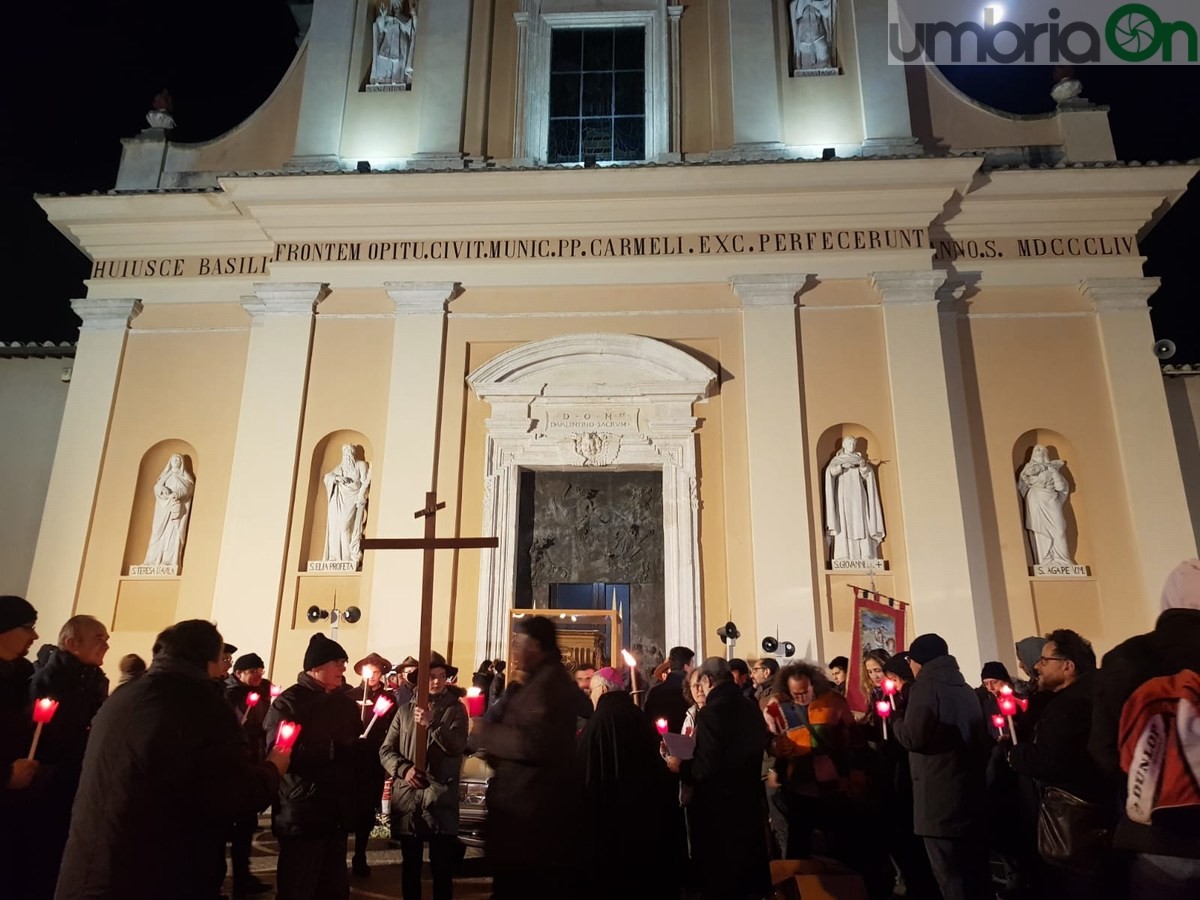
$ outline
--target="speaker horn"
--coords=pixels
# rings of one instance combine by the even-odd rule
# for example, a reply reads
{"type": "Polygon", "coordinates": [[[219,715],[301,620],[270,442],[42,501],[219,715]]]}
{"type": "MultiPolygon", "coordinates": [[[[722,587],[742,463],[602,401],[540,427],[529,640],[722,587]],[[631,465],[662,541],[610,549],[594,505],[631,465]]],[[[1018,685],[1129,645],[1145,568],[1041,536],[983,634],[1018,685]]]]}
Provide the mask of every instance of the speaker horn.
{"type": "Polygon", "coordinates": [[[767,636],[762,639],[761,646],[764,652],[770,654],[774,654],[777,650],[779,646],[779,642],[775,637],[767,636]]]}
{"type": "Polygon", "coordinates": [[[783,651],[783,656],[786,658],[790,658],[794,656],[796,652],[795,644],[789,641],[784,641],[782,645],[783,651]]]}
{"type": "Polygon", "coordinates": [[[311,623],[316,623],[328,617],[329,613],[316,605],[312,605],[307,610],[306,614],[307,620],[311,623]]]}
{"type": "Polygon", "coordinates": [[[342,612],[342,617],[347,623],[352,624],[356,623],[361,617],[361,612],[359,608],[355,606],[351,606],[342,612]]]}
{"type": "Polygon", "coordinates": [[[717,629],[717,633],[723,644],[731,641],[737,641],[740,637],[740,633],[735,624],[731,620],[723,626],[717,629]]]}
{"type": "Polygon", "coordinates": [[[1176,353],[1177,349],[1175,343],[1167,338],[1156,342],[1153,348],[1154,355],[1161,360],[1166,360],[1172,358],[1176,353]]]}

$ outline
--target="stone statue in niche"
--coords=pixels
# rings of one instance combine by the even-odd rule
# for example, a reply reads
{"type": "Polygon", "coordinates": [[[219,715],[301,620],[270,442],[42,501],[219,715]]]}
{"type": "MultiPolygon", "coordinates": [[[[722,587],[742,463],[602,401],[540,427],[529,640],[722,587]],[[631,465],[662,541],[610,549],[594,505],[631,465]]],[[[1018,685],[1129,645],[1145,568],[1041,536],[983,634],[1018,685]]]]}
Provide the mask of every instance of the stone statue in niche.
{"type": "Polygon", "coordinates": [[[411,87],[413,71],[412,65],[417,17],[416,10],[416,0],[380,0],[376,7],[376,16],[371,30],[372,63],[367,91],[390,91],[407,90],[411,87]]]}
{"type": "Polygon", "coordinates": [[[839,561],[873,561],[881,559],[879,547],[885,535],[884,521],[875,468],[856,448],[857,437],[844,437],[841,443],[841,447],[826,467],[824,475],[825,517],[826,530],[832,542],[832,559],[835,563],[839,561]]]}
{"type": "Polygon", "coordinates": [[[180,453],[172,454],[154,486],[155,508],[150,537],[143,567],[167,567],[177,570],[181,563],[186,537],[195,485],[195,479],[187,470],[185,459],[180,453]]]}
{"type": "Polygon", "coordinates": [[[788,8],[793,40],[793,67],[795,76],[837,74],[836,43],[836,32],[837,0],[791,0],[788,8]]]}
{"type": "Polygon", "coordinates": [[[1024,465],[1018,475],[1018,490],[1025,503],[1025,527],[1031,534],[1035,565],[1075,565],[1069,553],[1065,509],[1070,486],[1061,471],[1066,462],[1062,460],[1050,460],[1046,446],[1037,445],[1032,449],[1029,462],[1024,465]]]}
{"type": "Polygon", "coordinates": [[[342,461],[323,477],[328,506],[325,547],[323,561],[330,562],[353,563],[356,571],[361,564],[363,552],[361,544],[366,518],[367,498],[371,480],[371,469],[367,463],[356,458],[354,445],[347,444],[342,447],[342,461]]]}

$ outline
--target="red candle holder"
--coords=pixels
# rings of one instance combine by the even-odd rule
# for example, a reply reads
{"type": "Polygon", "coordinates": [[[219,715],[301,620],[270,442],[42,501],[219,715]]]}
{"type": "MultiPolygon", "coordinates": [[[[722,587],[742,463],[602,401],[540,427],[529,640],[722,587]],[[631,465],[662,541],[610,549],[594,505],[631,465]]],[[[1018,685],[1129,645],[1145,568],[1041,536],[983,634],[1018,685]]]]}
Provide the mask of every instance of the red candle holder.
{"type": "Polygon", "coordinates": [[[284,690],[278,685],[272,684],[270,688],[270,697],[273,702],[284,690]]]}
{"type": "Polygon", "coordinates": [[[664,718],[658,718],[655,723],[657,732],[660,736],[667,734],[668,732],[668,721],[664,718]]]}
{"type": "Polygon", "coordinates": [[[1002,732],[1005,726],[1006,721],[1004,715],[994,715],[991,717],[993,727],[1002,732]]]}
{"type": "Polygon", "coordinates": [[[884,699],[880,701],[877,701],[875,705],[877,714],[883,719],[886,719],[890,717],[892,710],[890,703],[884,699]]]}
{"type": "Polygon", "coordinates": [[[482,693],[482,689],[475,686],[468,688],[464,700],[469,718],[476,718],[483,715],[485,708],[485,699],[482,693]]]}
{"type": "Polygon", "coordinates": [[[35,701],[33,708],[33,720],[36,724],[41,725],[50,722],[56,712],[59,705],[59,701],[49,698],[41,698],[35,701]]]}
{"type": "Polygon", "coordinates": [[[246,697],[245,704],[248,709],[257,705],[261,698],[257,692],[250,692],[246,697]]]}
{"type": "Polygon", "coordinates": [[[275,749],[284,752],[289,752],[294,745],[298,736],[302,729],[301,725],[297,723],[284,720],[280,722],[275,743],[275,749]]]}

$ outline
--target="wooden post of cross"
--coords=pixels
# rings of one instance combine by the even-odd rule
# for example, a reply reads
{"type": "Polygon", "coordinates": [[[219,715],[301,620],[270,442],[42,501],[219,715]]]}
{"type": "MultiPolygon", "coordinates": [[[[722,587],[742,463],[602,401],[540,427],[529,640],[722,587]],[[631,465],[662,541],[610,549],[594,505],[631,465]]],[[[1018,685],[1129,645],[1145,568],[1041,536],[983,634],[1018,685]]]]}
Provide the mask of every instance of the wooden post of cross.
{"type": "MultiPolygon", "coordinates": [[[[367,538],[362,541],[363,550],[419,549],[423,551],[423,567],[416,703],[419,708],[427,708],[429,701],[429,673],[430,665],[435,551],[442,549],[485,549],[498,547],[498,537],[466,538],[436,538],[436,513],[446,505],[437,501],[436,492],[427,492],[425,506],[414,513],[414,518],[425,518],[423,538],[367,538]]],[[[419,724],[414,733],[414,766],[420,773],[425,771],[427,745],[427,729],[419,724]]]]}

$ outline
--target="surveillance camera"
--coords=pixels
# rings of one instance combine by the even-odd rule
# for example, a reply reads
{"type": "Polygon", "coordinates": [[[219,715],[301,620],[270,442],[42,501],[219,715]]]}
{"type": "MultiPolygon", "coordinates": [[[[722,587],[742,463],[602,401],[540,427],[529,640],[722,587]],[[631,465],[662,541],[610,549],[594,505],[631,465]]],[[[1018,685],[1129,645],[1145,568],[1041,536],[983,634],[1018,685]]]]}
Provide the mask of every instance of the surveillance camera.
{"type": "Polygon", "coordinates": [[[1154,354],[1158,359],[1163,360],[1172,358],[1176,353],[1176,346],[1174,342],[1168,339],[1164,339],[1155,343],[1153,349],[1154,354]]]}

